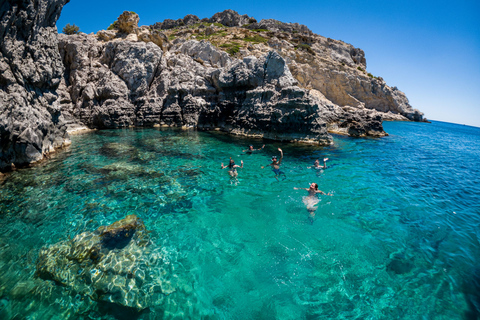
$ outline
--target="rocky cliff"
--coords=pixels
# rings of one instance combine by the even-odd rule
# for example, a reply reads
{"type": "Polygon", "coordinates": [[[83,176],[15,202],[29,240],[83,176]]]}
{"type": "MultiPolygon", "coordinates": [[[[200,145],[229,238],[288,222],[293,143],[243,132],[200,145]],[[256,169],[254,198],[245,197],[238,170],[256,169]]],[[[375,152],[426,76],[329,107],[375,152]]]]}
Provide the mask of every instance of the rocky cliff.
{"type": "Polygon", "coordinates": [[[64,67],[58,51],[57,31],[55,24],[63,6],[69,0],[56,0],[50,1],[37,0],[33,1],[0,1],[0,68],[0,171],[9,170],[13,164],[20,165],[37,161],[41,159],[47,154],[64,145],[69,143],[66,128],[62,123],[62,114],[58,103],[56,91],[64,73],[64,67]]]}
{"type": "MultiPolygon", "coordinates": [[[[174,39],[173,43],[187,39],[206,39],[217,47],[230,53],[233,57],[240,58],[251,55],[258,57],[272,50],[276,50],[285,60],[292,74],[299,81],[299,86],[305,89],[320,91],[321,97],[332,103],[342,107],[347,106],[376,110],[380,112],[397,114],[414,121],[422,121],[424,115],[411,107],[405,94],[394,87],[389,87],[381,77],[374,76],[366,71],[366,61],[364,51],[341,41],[323,37],[314,33],[305,26],[297,23],[285,23],[272,19],[262,20],[257,23],[256,19],[245,15],[241,16],[233,10],[227,10],[216,14],[210,19],[199,19],[195,16],[190,15],[176,21],[164,22],[149,26],[154,30],[161,29],[169,39],[174,39]]],[[[389,115],[383,115],[384,119],[389,119],[389,115]]],[[[403,118],[392,116],[395,120],[403,118]]]]}
{"type": "Polygon", "coordinates": [[[403,93],[387,86],[383,80],[367,73],[363,51],[343,42],[324,38],[313,33],[305,26],[269,20],[262,21],[228,10],[202,20],[192,14],[178,20],[166,20],[151,26],[138,26],[138,15],[125,11],[108,30],[101,30],[95,35],[57,35],[54,24],[65,1],[44,1],[36,0],[23,7],[9,2],[2,3],[1,31],[4,36],[0,62],[0,96],[3,102],[0,119],[1,144],[0,169],[5,170],[11,163],[22,164],[37,161],[45,154],[67,143],[66,128],[70,133],[79,128],[112,128],[132,126],[177,126],[221,130],[236,134],[288,141],[298,141],[331,144],[330,132],[360,136],[383,136],[382,119],[421,120],[423,114],[412,109],[403,93]]]}
{"type": "MultiPolygon", "coordinates": [[[[201,129],[219,129],[233,133],[280,140],[313,142],[323,144],[332,143],[328,131],[356,136],[385,136],[381,123],[384,118],[405,120],[411,109],[407,102],[402,110],[385,107],[378,111],[357,100],[349,105],[332,101],[324,95],[330,92],[307,84],[307,79],[317,76],[318,70],[312,71],[306,68],[312,64],[318,69],[321,61],[326,67],[334,63],[333,58],[324,58],[325,53],[318,53],[318,61],[303,61],[311,56],[317,55],[313,49],[300,45],[294,46],[289,42],[302,41],[319,42],[321,38],[299,24],[283,24],[273,20],[257,22],[246,15],[241,16],[230,9],[202,21],[192,14],[178,20],[167,20],[149,27],[137,27],[139,19],[135,13],[124,12],[109,30],[99,31],[96,36],[88,35],[60,36],[60,50],[66,69],[66,82],[61,86],[65,113],[72,121],[72,126],[81,125],[99,128],[164,125],[193,127],[201,129]],[[281,42],[276,36],[292,37],[281,42]],[[301,74],[301,63],[306,63],[305,72],[301,74]],[[256,27],[272,29],[252,29],[256,27]]],[[[349,63],[348,72],[360,72],[353,67],[358,64],[365,67],[365,59],[362,51],[344,43],[345,48],[338,43],[330,54],[342,64],[349,63]]],[[[352,102],[353,95],[338,87],[335,92],[349,96],[352,102]]],[[[376,83],[382,80],[372,79],[367,86],[373,82],[388,90],[388,86],[376,83]]],[[[351,74],[343,74],[347,78],[351,78],[351,74]]],[[[335,83],[328,86],[336,88],[335,83]]]]}

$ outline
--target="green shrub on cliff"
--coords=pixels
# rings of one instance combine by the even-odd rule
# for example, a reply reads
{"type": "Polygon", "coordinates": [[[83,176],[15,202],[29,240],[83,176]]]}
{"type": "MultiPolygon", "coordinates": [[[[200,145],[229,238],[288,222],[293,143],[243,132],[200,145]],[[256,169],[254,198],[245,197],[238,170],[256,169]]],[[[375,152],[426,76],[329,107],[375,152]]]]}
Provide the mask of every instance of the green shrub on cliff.
{"type": "Polygon", "coordinates": [[[244,41],[256,43],[264,43],[268,41],[267,39],[259,35],[255,35],[253,36],[248,36],[243,39],[244,41]]]}
{"type": "Polygon", "coordinates": [[[233,56],[240,51],[240,47],[239,46],[235,46],[230,48],[227,50],[227,53],[231,56],[233,56]]]}
{"type": "Polygon", "coordinates": [[[117,21],[113,22],[107,29],[107,30],[111,30],[116,29],[117,21]]]}
{"type": "Polygon", "coordinates": [[[63,33],[69,35],[75,34],[79,33],[79,27],[74,24],[73,25],[67,24],[63,29],[63,33]]]}
{"type": "Polygon", "coordinates": [[[229,48],[225,51],[231,56],[233,56],[241,50],[239,49],[243,46],[237,42],[234,42],[230,43],[226,43],[219,46],[222,48],[229,48]]]}
{"type": "Polygon", "coordinates": [[[296,46],[295,49],[301,49],[305,50],[311,54],[315,56],[316,54],[314,50],[313,50],[309,44],[300,44],[296,46]]]}

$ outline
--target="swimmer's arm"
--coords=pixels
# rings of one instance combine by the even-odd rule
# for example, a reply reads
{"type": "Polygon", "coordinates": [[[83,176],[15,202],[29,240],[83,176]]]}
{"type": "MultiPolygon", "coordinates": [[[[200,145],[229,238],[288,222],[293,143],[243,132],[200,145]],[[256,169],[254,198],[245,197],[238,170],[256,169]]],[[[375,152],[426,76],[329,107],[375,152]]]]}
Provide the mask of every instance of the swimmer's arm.
{"type": "Polygon", "coordinates": [[[324,158],[323,160],[324,164],[323,168],[326,169],[326,161],[330,160],[328,158],[324,158]]]}
{"type": "Polygon", "coordinates": [[[236,165],[237,167],[242,168],[243,168],[243,160],[241,160],[241,166],[236,165]]]}
{"type": "Polygon", "coordinates": [[[229,166],[224,166],[223,162],[221,165],[221,169],[224,169],[228,167],[229,166]]]}
{"type": "Polygon", "coordinates": [[[304,188],[300,188],[294,187],[294,190],[307,190],[307,191],[310,189],[304,188]]]}
{"type": "Polygon", "coordinates": [[[281,155],[279,162],[278,160],[278,165],[280,165],[283,158],[283,153],[282,149],[278,148],[278,152],[279,150],[281,155]]]}
{"type": "Polygon", "coordinates": [[[320,190],[317,190],[316,193],[319,193],[323,195],[331,196],[333,195],[329,193],[327,194],[320,190]]]}
{"type": "Polygon", "coordinates": [[[264,144],[261,148],[257,149],[258,150],[262,150],[265,146],[264,144]]]}

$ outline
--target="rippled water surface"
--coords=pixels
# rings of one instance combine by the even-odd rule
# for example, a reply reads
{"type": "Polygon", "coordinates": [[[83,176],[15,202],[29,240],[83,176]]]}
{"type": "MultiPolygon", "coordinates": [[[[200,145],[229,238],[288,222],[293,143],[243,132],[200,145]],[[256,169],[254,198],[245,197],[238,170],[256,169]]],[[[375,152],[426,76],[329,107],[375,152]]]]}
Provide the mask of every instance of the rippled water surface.
{"type": "Polygon", "coordinates": [[[73,137],[71,147],[38,166],[13,172],[0,185],[0,319],[359,319],[476,319],[480,301],[480,128],[438,122],[430,123],[383,123],[390,136],[379,139],[356,139],[336,136],[334,147],[319,147],[231,137],[220,133],[150,129],[103,131],[73,137]],[[68,287],[63,287],[35,277],[35,267],[40,249],[114,222],[130,214],[141,216],[150,233],[151,245],[168,272],[151,270],[153,276],[172,280],[172,288],[161,303],[141,312],[98,303],[68,287]],[[321,196],[315,215],[310,215],[302,201],[307,192],[293,187],[307,188],[312,181],[318,183],[320,189],[334,196],[321,196]],[[280,146],[284,152],[282,168],[287,178],[278,182],[269,168],[262,169],[280,146]],[[245,161],[236,181],[219,166],[231,157],[238,163],[245,161]],[[308,169],[316,158],[330,158],[327,170],[308,169]],[[241,153],[250,143],[259,148],[264,142],[265,149],[251,155],[241,153]]]}

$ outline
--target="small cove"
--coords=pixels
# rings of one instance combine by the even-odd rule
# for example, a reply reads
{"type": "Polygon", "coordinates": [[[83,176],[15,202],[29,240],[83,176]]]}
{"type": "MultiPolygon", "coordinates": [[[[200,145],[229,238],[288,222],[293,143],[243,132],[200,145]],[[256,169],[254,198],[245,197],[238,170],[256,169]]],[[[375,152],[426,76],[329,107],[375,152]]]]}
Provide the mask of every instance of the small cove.
{"type": "Polygon", "coordinates": [[[480,157],[480,129],[438,122],[432,124],[392,122],[383,124],[390,136],[379,139],[357,139],[335,136],[333,146],[321,147],[234,137],[213,132],[150,129],[106,130],[72,137],[72,146],[40,165],[12,173],[1,185],[0,208],[0,317],[7,319],[15,317],[62,319],[92,318],[103,319],[121,318],[116,308],[103,306],[72,290],[34,277],[36,260],[40,249],[134,214],[142,218],[151,234],[152,246],[159,263],[152,263],[151,273],[154,278],[164,277],[171,286],[161,303],[129,318],[145,319],[196,318],[227,319],[419,319],[463,319],[470,311],[468,292],[475,300],[474,273],[479,261],[480,213],[480,170],[476,163],[480,157]],[[321,190],[333,193],[332,197],[322,196],[312,225],[301,199],[307,192],[292,187],[307,188],[310,182],[316,182],[321,190]],[[283,169],[288,179],[277,182],[271,169],[261,169],[281,147],[284,152],[283,169]],[[238,163],[245,161],[237,180],[232,181],[220,165],[231,157],[238,163]],[[315,159],[330,158],[326,171],[307,169],[315,159]],[[250,144],[259,147],[264,143],[265,149],[250,155],[241,153],[250,144]]]}

